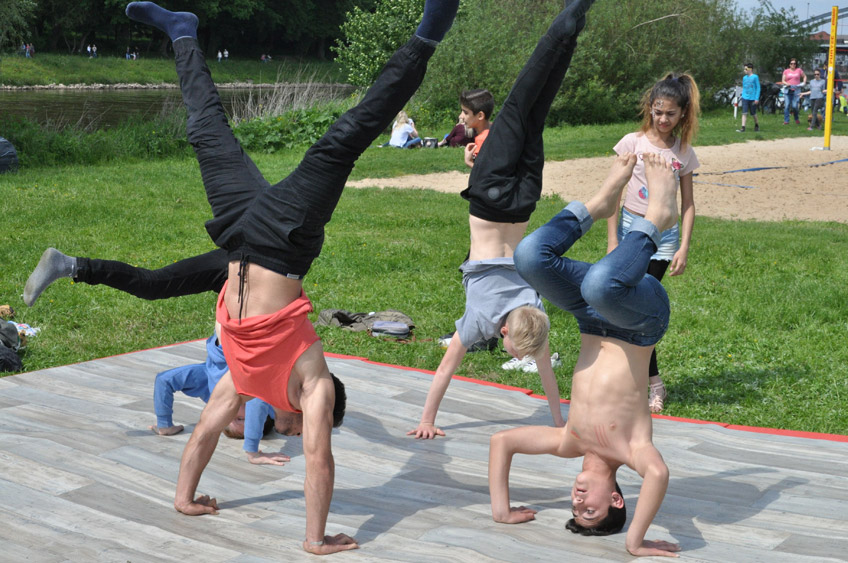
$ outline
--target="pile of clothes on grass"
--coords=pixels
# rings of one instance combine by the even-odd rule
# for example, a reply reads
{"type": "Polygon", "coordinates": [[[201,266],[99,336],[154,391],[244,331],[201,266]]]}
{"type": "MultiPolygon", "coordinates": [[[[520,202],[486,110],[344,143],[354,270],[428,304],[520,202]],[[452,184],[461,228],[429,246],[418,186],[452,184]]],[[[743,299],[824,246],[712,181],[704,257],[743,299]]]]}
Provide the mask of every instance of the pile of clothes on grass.
{"type": "Polygon", "coordinates": [[[0,372],[19,372],[23,370],[22,362],[18,352],[26,346],[28,337],[34,336],[39,330],[26,324],[20,324],[13,321],[15,311],[8,305],[0,305],[0,372]]]}

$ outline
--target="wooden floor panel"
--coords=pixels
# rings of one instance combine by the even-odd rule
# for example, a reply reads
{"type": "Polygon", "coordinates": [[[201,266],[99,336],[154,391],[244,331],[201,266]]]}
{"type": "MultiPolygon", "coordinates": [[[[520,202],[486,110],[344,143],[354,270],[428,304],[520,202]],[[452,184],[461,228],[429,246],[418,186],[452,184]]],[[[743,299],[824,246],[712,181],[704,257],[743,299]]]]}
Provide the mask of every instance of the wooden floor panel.
{"type": "MultiPolygon", "coordinates": [[[[262,442],[263,451],[283,451],[293,458],[285,467],[250,466],[238,441],[222,438],[198,490],[219,498],[219,516],[187,517],[173,511],[173,497],[181,453],[204,405],[201,401],[177,394],[174,419],[187,430],[174,437],[156,437],[146,427],[156,422],[152,410],[153,381],[158,371],[205,360],[204,342],[193,342],[0,379],[0,561],[205,561],[238,563],[309,559],[299,546],[304,534],[303,459],[300,439],[276,436],[262,442]]],[[[336,466],[336,486],[327,532],[356,535],[362,549],[334,557],[340,560],[475,563],[501,561],[629,561],[623,534],[600,538],[581,538],[562,529],[570,514],[569,486],[580,469],[580,461],[522,455],[513,460],[511,500],[539,509],[536,521],[518,526],[498,525],[491,520],[487,480],[488,438],[499,429],[550,422],[547,403],[522,392],[455,380],[442,403],[438,420],[448,437],[418,442],[404,435],[416,426],[432,375],[350,358],[329,357],[330,369],[348,386],[348,408],[344,426],[332,436],[336,466]]],[[[848,443],[748,432],[665,419],[655,419],[655,441],[672,471],[668,493],[647,537],[681,542],[686,561],[788,563],[848,560],[848,443]]],[[[625,467],[618,476],[631,516],[642,479],[625,467]]]]}

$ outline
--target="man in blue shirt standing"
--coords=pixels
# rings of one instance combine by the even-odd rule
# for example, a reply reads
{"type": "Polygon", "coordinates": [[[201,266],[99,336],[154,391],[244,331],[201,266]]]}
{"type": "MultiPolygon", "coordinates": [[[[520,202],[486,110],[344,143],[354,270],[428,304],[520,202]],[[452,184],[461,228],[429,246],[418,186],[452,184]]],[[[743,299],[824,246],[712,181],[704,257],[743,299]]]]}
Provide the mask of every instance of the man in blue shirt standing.
{"type": "Polygon", "coordinates": [[[746,63],[744,69],[745,75],[742,80],[742,93],[741,97],[742,107],[742,122],[741,127],[737,132],[746,132],[746,120],[748,112],[752,116],[755,124],[754,131],[759,132],[758,119],[756,113],[760,95],[760,83],[758,75],[754,74],[754,68],[752,63],[746,63]]]}

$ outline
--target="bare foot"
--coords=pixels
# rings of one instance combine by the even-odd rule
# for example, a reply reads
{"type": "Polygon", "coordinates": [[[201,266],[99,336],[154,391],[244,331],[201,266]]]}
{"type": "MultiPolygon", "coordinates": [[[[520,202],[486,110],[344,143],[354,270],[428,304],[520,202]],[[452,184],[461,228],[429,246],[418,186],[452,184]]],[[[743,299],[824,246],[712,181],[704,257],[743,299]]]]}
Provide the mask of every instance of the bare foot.
{"type": "Polygon", "coordinates": [[[631,177],[637,160],[636,154],[626,153],[616,157],[607,176],[598,192],[585,204],[587,209],[594,220],[609,218],[616,213],[620,200],[622,190],[631,177]]]}
{"type": "Polygon", "coordinates": [[[645,153],[643,157],[649,195],[649,203],[645,219],[651,222],[662,232],[675,224],[678,218],[677,197],[678,186],[671,166],[662,156],[652,153],[645,153]]]}
{"type": "Polygon", "coordinates": [[[155,434],[162,436],[169,436],[178,434],[184,430],[184,425],[176,425],[171,427],[161,428],[154,426],[149,426],[149,429],[155,434]]]}

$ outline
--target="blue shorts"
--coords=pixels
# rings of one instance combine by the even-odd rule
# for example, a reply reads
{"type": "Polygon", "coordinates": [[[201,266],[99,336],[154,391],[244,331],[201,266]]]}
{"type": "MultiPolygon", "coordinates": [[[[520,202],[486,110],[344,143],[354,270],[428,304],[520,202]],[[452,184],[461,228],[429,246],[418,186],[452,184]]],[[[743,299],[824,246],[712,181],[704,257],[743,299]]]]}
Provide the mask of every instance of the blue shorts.
{"type": "Polygon", "coordinates": [[[751,115],[756,115],[757,104],[754,104],[755,100],[749,100],[742,98],[741,103],[742,101],[742,112],[743,114],[747,112],[751,115]]]}
{"type": "MultiPolygon", "coordinates": [[[[680,247],[679,238],[679,224],[675,225],[661,233],[661,240],[656,252],[651,258],[651,260],[670,261],[673,259],[674,255],[680,247]]],[[[619,242],[623,239],[626,234],[630,231],[634,218],[641,217],[622,207],[617,234],[619,242]]]]}

